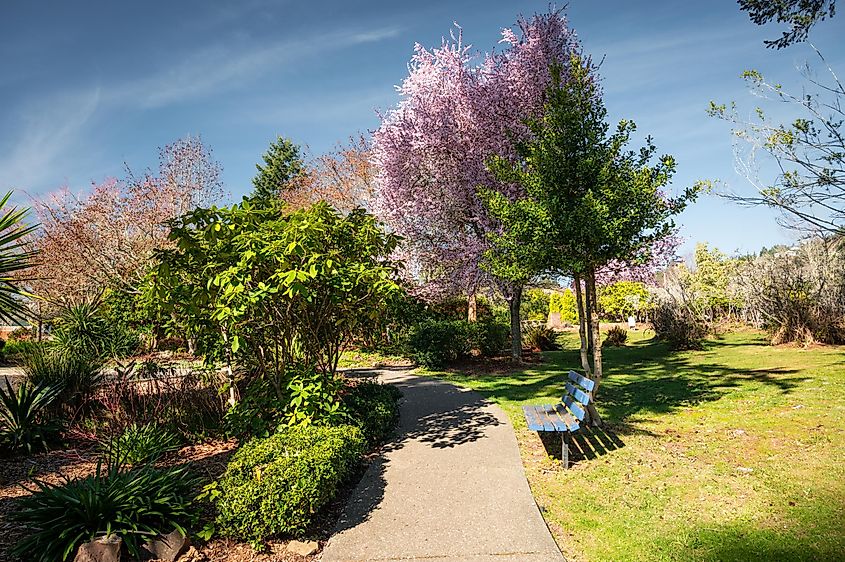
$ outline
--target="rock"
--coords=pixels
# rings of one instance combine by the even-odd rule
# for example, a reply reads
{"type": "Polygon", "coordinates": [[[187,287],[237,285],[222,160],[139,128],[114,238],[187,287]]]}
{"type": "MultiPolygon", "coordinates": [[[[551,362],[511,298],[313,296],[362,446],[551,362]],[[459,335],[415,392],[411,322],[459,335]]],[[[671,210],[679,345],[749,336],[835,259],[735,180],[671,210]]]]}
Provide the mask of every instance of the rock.
{"type": "Polygon", "coordinates": [[[315,554],[319,549],[319,544],[315,541],[304,541],[293,540],[287,544],[287,551],[302,556],[309,556],[315,554]]]}
{"type": "Polygon", "coordinates": [[[194,546],[190,546],[186,552],[178,559],[178,562],[204,562],[208,559],[204,554],[200,553],[194,546]]]}
{"type": "Polygon", "coordinates": [[[149,541],[143,547],[149,554],[149,559],[162,560],[166,562],[175,562],[180,556],[184,552],[189,548],[190,544],[189,539],[176,529],[169,534],[149,541]]]}
{"type": "Polygon", "coordinates": [[[122,539],[114,535],[109,535],[80,545],[73,562],[120,562],[121,554],[122,539]]]}

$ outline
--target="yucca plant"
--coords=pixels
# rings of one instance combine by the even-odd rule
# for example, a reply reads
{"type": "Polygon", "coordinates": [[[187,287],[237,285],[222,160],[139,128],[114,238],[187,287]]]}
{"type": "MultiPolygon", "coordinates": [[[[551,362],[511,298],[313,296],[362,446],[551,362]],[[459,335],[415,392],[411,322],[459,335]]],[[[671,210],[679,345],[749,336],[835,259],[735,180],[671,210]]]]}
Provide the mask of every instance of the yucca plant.
{"type": "Polygon", "coordinates": [[[21,367],[28,381],[32,384],[37,385],[41,384],[60,387],[62,396],[62,404],[73,413],[91,397],[95,388],[103,378],[103,360],[91,355],[78,355],[65,353],[60,350],[43,346],[34,346],[27,350],[23,354],[21,367]]]}
{"type": "Polygon", "coordinates": [[[166,453],[178,449],[180,444],[179,437],[174,432],[153,423],[139,425],[134,423],[129,426],[119,435],[104,444],[105,453],[112,462],[123,462],[130,465],[135,465],[147,462],[154,462],[166,453]]]}
{"type": "Polygon", "coordinates": [[[21,499],[10,518],[26,526],[30,534],[12,549],[12,554],[22,559],[40,562],[64,562],[72,556],[79,545],[99,537],[114,534],[121,538],[132,557],[140,557],[142,544],[150,537],[170,532],[175,529],[186,535],[184,527],[195,515],[191,507],[197,482],[183,466],[157,470],[150,464],[128,469],[119,462],[98,463],[95,474],[83,478],[65,479],[60,485],[34,479],[35,489],[31,495],[21,499]]]}
{"type": "Polygon", "coordinates": [[[0,410],[0,442],[7,450],[18,451],[25,449],[28,453],[38,448],[47,449],[47,441],[56,428],[45,419],[46,409],[54,402],[61,392],[61,387],[44,384],[32,385],[26,382],[14,388],[6,376],[5,381],[5,389],[0,385],[0,402],[2,406],[0,410]]]}
{"type": "Polygon", "coordinates": [[[17,322],[25,316],[27,312],[24,301],[20,298],[22,291],[17,282],[16,275],[31,266],[35,252],[29,249],[25,243],[25,237],[36,229],[36,225],[26,225],[24,221],[30,209],[7,208],[12,192],[8,192],[0,201],[0,320],[9,323],[17,322]]]}

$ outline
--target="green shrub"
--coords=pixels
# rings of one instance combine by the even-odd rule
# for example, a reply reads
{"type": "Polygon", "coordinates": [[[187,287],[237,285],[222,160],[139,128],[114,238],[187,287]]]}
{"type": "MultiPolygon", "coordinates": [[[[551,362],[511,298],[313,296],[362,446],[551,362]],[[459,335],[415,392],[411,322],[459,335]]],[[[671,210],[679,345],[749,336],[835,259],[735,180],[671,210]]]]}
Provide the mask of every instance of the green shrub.
{"type": "Polygon", "coordinates": [[[556,343],[557,334],[551,329],[542,325],[532,326],[527,328],[523,336],[523,344],[531,349],[538,351],[547,351],[559,348],[556,343]]]}
{"type": "Polygon", "coordinates": [[[379,443],[389,436],[395,427],[399,416],[399,407],[398,402],[402,394],[396,387],[375,382],[362,382],[354,386],[344,398],[343,403],[350,419],[350,423],[360,428],[368,444],[373,445],[379,443]]]}
{"type": "Polygon", "coordinates": [[[473,323],[468,323],[466,327],[468,333],[469,343],[469,347],[474,350],[478,350],[483,357],[490,357],[500,355],[507,344],[510,334],[510,328],[508,324],[491,320],[486,320],[473,323]]]}
{"type": "Polygon", "coordinates": [[[47,420],[47,409],[59,396],[62,389],[43,383],[32,385],[25,382],[14,388],[8,378],[5,378],[5,388],[0,384],[0,446],[11,451],[19,451],[24,449],[28,452],[38,448],[46,449],[49,438],[57,428],[47,420]]]}
{"type": "Polygon", "coordinates": [[[103,379],[103,361],[89,355],[79,355],[64,353],[58,350],[42,346],[36,346],[28,349],[23,353],[21,367],[29,382],[36,385],[44,384],[61,388],[61,401],[66,410],[80,407],[93,395],[94,389],[103,379]]]}
{"type": "Polygon", "coordinates": [[[10,339],[5,341],[4,345],[2,347],[2,360],[16,363],[20,362],[25,354],[36,348],[43,347],[44,344],[31,340],[10,339]]]}
{"type": "Polygon", "coordinates": [[[178,449],[180,444],[178,435],[164,427],[153,423],[140,425],[134,423],[125,429],[122,433],[105,444],[106,453],[111,462],[124,463],[131,465],[136,465],[146,462],[154,462],[166,453],[178,449]]]}
{"type": "Polygon", "coordinates": [[[338,422],[343,415],[340,398],[340,380],[332,373],[320,373],[315,368],[296,365],[285,371],[289,381],[287,387],[288,396],[284,414],[284,422],[288,425],[300,425],[314,423],[332,424],[338,422]]]}
{"type": "Polygon", "coordinates": [[[102,358],[127,356],[133,354],[141,344],[137,336],[130,332],[122,325],[109,321],[99,310],[97,302],[79,304],[64,309],[56,322],[56,328],[53,335],[53,344],[65,354],[77,356],[90,356],[102,358]]]}
{"type": "Polygon", "coordinates": [[[412,359],[421,365],[432,368],[439,368],[468,354],[471,348],[469,344],[467,322],[455,320],[427,320],[418,324],[411,329],[408,340],[409,354],[412,359]]]}
{"type": "Polygon", "coordinates": [[[364,439],[359,429],[351,426],[332,427],[309,425],[288,428],[266,439],[255,439],[242,446],[233,456],[220,480],[215,500],[218,512],[217,529],[222,535],[256,542],[275,535],[296,535],[308,527],[317,512],[333,498],[342,482],[354,472],[364,451],[364,439]]]}
{"type": "Polygon", "coordinates": [[[108,465],[98,465],[95,475],[65,481],[59,485],[35,480],[36,490],[32,495],[22,498],[10,518],[26,526],[30,534],[15,546],[12,554],[23,559],[41,562],[63,562],[69,558],[80,544],[110,533],[119,535],[132,556],[139,557],[141,544],[150,536],[170,532],[175,528],[184,533],[184,526],[192,517],[192,490],[196,483],[183,468],[156,469],[149,464],[127,470],[113,463],[108,465]]]}
{"type": "Polygon", "coordinates": [[[606,332],[605,345],[611,345],[617,347],[623,346],[627,340],[627,330],[620,326],[613,326],[606,332]]]}

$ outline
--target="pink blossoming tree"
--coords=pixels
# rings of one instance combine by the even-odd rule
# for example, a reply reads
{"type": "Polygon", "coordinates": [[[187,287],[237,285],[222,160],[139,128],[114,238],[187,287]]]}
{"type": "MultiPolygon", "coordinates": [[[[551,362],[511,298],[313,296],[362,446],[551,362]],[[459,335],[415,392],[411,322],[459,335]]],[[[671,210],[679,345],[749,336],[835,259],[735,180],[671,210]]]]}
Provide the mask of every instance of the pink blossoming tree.
{"type": "Polygon", "coordinates": [[[572,54],[580,52],[579,42],[559,10],[529,19],[520,18],[515,29],[507,28],[502,31],[502,51],[480,55],[463,43],[461,30],[432,51],[417,44],[409,68],[409,75],[398,89],[402,101],[382,117],[382,124],[373,136],[373,159],[377,169],[376,213],[405,241],[404,252],[412,277],[419,283],[421,296],[434,299],[451,293],[469,296],[469,319],[474,320],[474,295],[480,286],[495,283],[509,302],[521,291],[521,283],[491,276],[481,267],[491,234],[498,228],[478,195],[478,187],[495,190],[512,199],[523,195],[520,185],[498,182],[485,165],[492,156],[515,159],[514,145],[530,133],[525,121],[542,111],[551,77],[550,68],[556,64],[566,70],[572,54]]]}

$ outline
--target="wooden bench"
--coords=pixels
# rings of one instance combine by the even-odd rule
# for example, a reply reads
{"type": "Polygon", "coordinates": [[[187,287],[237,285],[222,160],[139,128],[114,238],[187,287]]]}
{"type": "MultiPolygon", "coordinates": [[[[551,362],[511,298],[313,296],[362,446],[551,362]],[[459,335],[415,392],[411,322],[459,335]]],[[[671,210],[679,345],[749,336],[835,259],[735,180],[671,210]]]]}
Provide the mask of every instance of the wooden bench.
{"type": "Polygon", "coordinates": [[[564,468],[568,468],[569,462],[569,446],[570,436],[581,428],[581,425],[588,423],[587,407],[591,401],[595,382],[573,371],[569,371],[566,386],[566,393],[562,398],[560,403],[544,405],[527,405],[522,407],[529,429],[540,432],[554,432],[562,434],[562,460],[564,468]]]}

